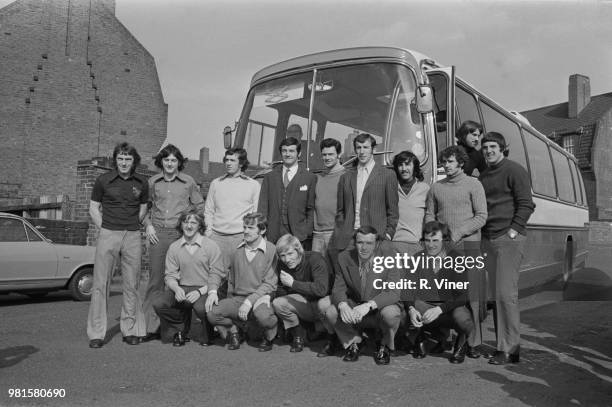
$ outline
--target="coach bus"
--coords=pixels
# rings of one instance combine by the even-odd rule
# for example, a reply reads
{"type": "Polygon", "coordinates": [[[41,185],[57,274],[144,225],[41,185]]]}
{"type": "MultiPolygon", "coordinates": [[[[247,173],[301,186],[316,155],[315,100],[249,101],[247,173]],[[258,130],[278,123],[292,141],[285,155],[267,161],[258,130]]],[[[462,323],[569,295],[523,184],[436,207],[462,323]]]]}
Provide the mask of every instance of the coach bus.
{"type": "Polygon", "coordinates": [[[437,152],[456,142],[455,131],[464,120],[472,120],[481,123],[485,131],[497,131],[504,135],[509,145],[509,158],[521,164],[530,173],[533,196],[537,208],[529,220],[527,250],[521,268],[520,289],[531,288],[560,278],[564,281],[585,262],[586,254],[588,211],[584,184],[574,157],[533,128],[526,119],[505,109],[470,84],[455,75],[455,66],[446,67],[420,53],[405,49],[385,47],[362,47],[323,52],[294,58],[262,69],[253,76],[247,99],[235,129],[225,128],[224,133],[224,147],[241,147],[247,150],[253,173],[264,171],[281,162],[277,146],[286,135],[288,126],[298,124],[302,130],[301,161],[309,170],[315,172],[323,168],[318,145],[325,138],[335,138],[343,144],[344,162],[351,161],[353,136],[363,132],[373,135],[377,141],[375,158],[379,164],[390,166],[394,155],[403,150],[411,150],[419,159],[427,182],[432,183],[445,175],[437,160],[437,152]]]}

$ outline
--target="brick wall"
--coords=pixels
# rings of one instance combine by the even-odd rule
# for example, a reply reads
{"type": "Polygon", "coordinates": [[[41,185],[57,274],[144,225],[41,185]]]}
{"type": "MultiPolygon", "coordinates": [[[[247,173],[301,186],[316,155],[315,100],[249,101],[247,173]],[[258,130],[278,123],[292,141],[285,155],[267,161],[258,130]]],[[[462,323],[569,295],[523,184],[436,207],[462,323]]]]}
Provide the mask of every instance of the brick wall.
{"type": "Polygon", "coordinates": [[[166,137],[167,123],[167,106],[164,101],[153,58],[114,16],[114,0],[18,0],[0,10],[0,137],[2,141],[0,152],[0,199],[33,197],[41,195],[66,194],[73,200],[76,195],[77,160],[110,153],[116,143],[125,140],[135,145],[147,165],[166,137]]]}
{"type": "Polygon", "coordinates": [[[596,188],[596,194],[592,202],[597,209],[598,220],[612,220],[612,160],[610,159],[612,156],[612,108],[600,117],[597,123],[597,130],[594,141],[592,152],[593,169],[595,174],[596,188]]]}
{"type": "Polygon", "coordinates": [[[50,239],[55,243],[79,245],[87,245],[87,235],[89,224],[85,221],[72,221],[56,220],[29,218],[28,221],[33,225],[46,237],[50,239]]]}

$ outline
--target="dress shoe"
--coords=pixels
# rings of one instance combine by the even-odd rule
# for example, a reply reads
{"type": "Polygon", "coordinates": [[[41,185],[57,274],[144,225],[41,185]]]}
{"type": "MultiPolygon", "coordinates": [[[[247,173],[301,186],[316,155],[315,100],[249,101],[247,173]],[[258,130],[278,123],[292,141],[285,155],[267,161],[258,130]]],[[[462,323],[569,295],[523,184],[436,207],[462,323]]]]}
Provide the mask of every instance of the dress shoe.
{"type": "Polygon", "coordinates": [[[228,350],[236,350],[240,348],[240,340],[239,333],[235,332],[237,333],[230,333],[229,337],[228,338],[228,350]]]}
{"type": "Polygon", "coordinates": [[[101,339],[92,339],[94,340],[90,340],[89,345],[90,348],[101,348],[104,344],[103,340],[101,339]]]}
{"type": "Polygon", "coordinates": [[[388,365],[390,362],[390,354],[391,352],[389,348],[385,345],[380,345],[374,357],[375,363],[379,365],[388,365]]]}
{"type": "Polygon", "coordinates": [[[489,360],[488,364],[499,365],[504,365],[510,363],[519,363],[519,352],[513,353],[509,353],[501,351],[496,351],[492,358],[489,360]]]}
{"type": "Polygon", "coordinates": [[[334,334],[333,338],[328,339],[324,347],[321,351],[317,353],[317,357],[321,357],[334,356],[339,348],[339,344],[334,334]]]}
{"type": "Polygon", "coordinates": [[[354,362],[358,360],[360,352],[359,345],[355,343],[352,343],[346,350],[343,359],[343,361],[348,362],[354,362]]]}
{"type": "Polygon", "coordinates": [[[136,336],[130,335],[128,336],[123,337],[123,341],[128,344],[131,345],[138,345],[140,342],[140,338],[136,336]]]}
{"type": "Polygon", "coordinates": [[[450,363],[459,364],[464,362],[468,346],[466,339],[466,334],[460,333],[457,338],[454,345],[454,350],[452,355],[449,359],[450,363]]]}
{"type": "Polygon", "coordinates": [[[159,332],[154,332],[150,333],[147,333],[141,340],[141,342],[149,342],[155,340],[160,340],[161,338],[161,336],[159,332]]]}
{"type": "Polygon", "coordinates": [[[467,345],[467,350],[466,355],[467,357],[472,359],[476,359],[481,357],[481,354],[479,350],[475,347],[467,345]]]}
{"type": "Polygon", "coordinates": [[[413,349],[413,357],[416,359],[422,359],[426,357],[427,353],[427,351],[425,341],[417,341],[414,346],[413,349]]]}
{"type": "Polygon", "coordinates": [[[298,336],[294,336],[290,350],[293,353],[302,352],[304,347],[304,341],[302,337],[298,336]]]}
{"type": "Polygon", "coordinates": [[[266,352],[272,350],[273,346],[273,342],[272,341],[265,338],[264,338],[258,347],[259,352],[266,352]]]}
{"type": "Polygon", "coordinates": [[[176,332],[173,338],[173,346],[177,347],[184,346],[186,342],[185,338],[183,333],[179,331],[180,332],[176,332]]]}

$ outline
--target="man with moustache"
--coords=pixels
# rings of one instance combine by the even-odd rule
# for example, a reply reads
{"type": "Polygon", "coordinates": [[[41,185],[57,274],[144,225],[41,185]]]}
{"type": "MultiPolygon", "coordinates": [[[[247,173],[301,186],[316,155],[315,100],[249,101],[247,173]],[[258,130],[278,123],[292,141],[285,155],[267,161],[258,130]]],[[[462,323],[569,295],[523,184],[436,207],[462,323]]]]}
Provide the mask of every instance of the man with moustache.
{"type": "Polygon", "coordinates": [[[264,176],[259,199],[258,210],[269,220],[267,236],[268,240],[274,243],[284,234],[291,234],[298,238],[306,250],[310,249],[312,242],[312,235],[314,219],[316,176],[310,173],[298,165],[298,158],[300,157],[301,145],[299,138],[289,137],[281,141],[278,148],[282,157],[283,165],[276,168],[264,176]]]}
{"type": "Polygon", "coordinates": [[[488,363],[499,365],[519,362],[520,342],[520,316],[518,300],[518,290],[519,268],[523,258],[526,239],[526,224],[535,207],[532,197],[530,179],[528,173],[521,165],[505,157],[507,146],[504,136],[496,132],[489,132],[482,138],[482,151],[489,167],[479,176],[486,194],[488,214],[487,222],[483,229],[483,250],[487,255],[485,264],[495,296],[497,350],[488,363]]]}
{"type": "Polygon", "coordinates": [[[87,323],[87,330],[90,348],[101,348],[104,344],[107,325],[107,303],[114,264],[120,257],[123,286],[123,297],[120,326],[124,341],[130,345],[138,345],[146,330],[143,311],[138,290],[141,261],[141,250],[140,225],[147,212],[148,190],[147,180],[134,172],[140,163],[140,156],[135,147],[125,142],[116,145],[113,152],[113,170],[98,177],[94,184],[89,211],[92,221],[99,230],[98,235],[94,267],[92,293],[87,323]]]}
{"type": "Polygon", "coordinates": [[[204,201],[197,185],[192,177],[182,172],[186,161],[180,150],[172,144],[167,144],[154,158],[155,165],[162,172],[149,178],[149,214],[144,220],[146,234],[149,241],[150,274],[143,305],[146,320],[147,334],[143,339],[144,342],[160,338],[160,321],[153,307],[153,301],[164,292],[164,268],[166,260],[166,255],[170,244],[180,238],[181,234],[177,228],[177,224],[180,214],[191,207],[199,213],[203,213],[204,201]]]}

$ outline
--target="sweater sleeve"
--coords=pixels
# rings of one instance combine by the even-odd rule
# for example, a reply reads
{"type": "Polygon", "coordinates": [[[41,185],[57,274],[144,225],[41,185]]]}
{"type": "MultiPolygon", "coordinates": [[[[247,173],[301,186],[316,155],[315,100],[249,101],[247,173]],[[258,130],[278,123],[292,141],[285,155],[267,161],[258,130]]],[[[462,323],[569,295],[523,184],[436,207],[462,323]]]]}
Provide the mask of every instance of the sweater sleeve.
{"type": "Polygon", "coordinates": [[[480,182],[471,178],[465,178],[470,181],[473,181],[470,190],[470,196],[473,212],[473,217],[469,219],[460,227],[459,231],[461,235],[460,237],[470,236],[482,228],[486,223],[488,213],[487,212],[487,204],[484,189],[480,182]]]}
{"type": "Polygon", "coordinates": [[[532,198],[529,176],[525,169],[517,164],[513,169],[512,175],[510,179],[513,196],[515,211],[510,227],[520,233],[524,234],[525,228],[528,220],[535,208],[535,205],[532,198]]]}
{"type": "Polygon", "coordinates": [[[437,208],[436,201],[434,194],[435,188],[435,184],[432,185],[428,192],[427,191],[426,204],[424,222],[424,224],[431,221],[435,221],[436,219],[437,208]]]}
{"type": "Polygon", "coordinates": [[[313,253],[310,257],[310,263],[312,279],[314,281],[302,281],[294,280],[292,287],[295,291],[301,294],[312,297],[321,298],[328,294],[329,286],[328,267],[322,256],[317,253],[313,253]]]}

